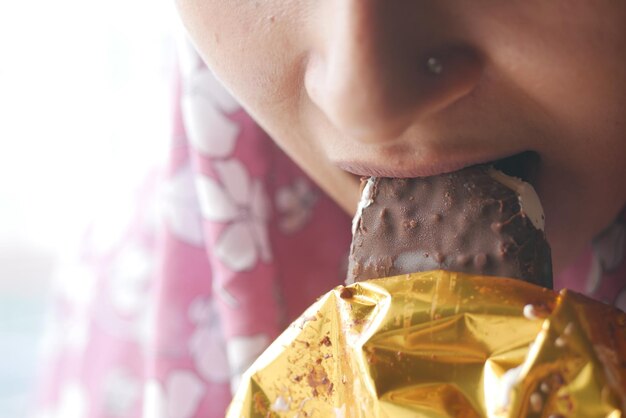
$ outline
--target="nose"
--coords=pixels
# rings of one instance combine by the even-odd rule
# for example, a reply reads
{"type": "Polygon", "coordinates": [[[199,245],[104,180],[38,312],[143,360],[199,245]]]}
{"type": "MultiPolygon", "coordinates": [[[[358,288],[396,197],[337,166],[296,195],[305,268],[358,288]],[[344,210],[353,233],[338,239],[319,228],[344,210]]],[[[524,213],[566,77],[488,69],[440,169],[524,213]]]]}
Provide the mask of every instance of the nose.
{"type": "Polygon", "coordinates": [[[469,46],[447,40],[444,32],[430,33],[424,27],[432,27],[432,22],[421,26],[418,21],[427,22],[429,17],[418,11],[420,2],[391,2],[375,0],[333,0],[333,11],[326,11],[316,30],[321,36],[310,53],[305,72],[305,88],[310,98],[338,130],[349,136],[364,142],[392,141],[410,126],[428,115],[442,110],[471,92],[482,74],[482,65],[477,52],[469,46]],[[404,7],[393,7],[392,3],[408,5],[404,7]]]}

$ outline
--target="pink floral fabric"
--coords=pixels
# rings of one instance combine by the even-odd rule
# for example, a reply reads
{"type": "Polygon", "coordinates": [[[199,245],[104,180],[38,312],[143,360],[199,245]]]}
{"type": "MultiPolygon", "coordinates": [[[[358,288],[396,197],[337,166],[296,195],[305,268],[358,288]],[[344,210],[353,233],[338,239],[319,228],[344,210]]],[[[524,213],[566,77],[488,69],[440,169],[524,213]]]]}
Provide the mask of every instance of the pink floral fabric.
{"type": "MultiPolygon", "coordinates": [[[[211,74],[192,50],[186,50],[181,61],[180,81],[177,85],[173,136],[168,167],[151,172],[129,200],[128,217],[113,224],[96,224],[87,234],[80,258],[61,274],[66,278],[54,303],[46,352],[47,368],[36,414],[40,418],[119,417],[167,418],[222,417],[241,374],[262,351],[295,318],[320,295],[344,281],[350,240],[350,218],[280,151],[211,74]]],[[[594,242],[578,262],[556,279],[556,286],[573,288],[626,310],[625,213],[594,242]]]]}
{"type": "Polygon", "coordinates": [[[626,207],[615,221],[603,231],[589,244],[587,249],[576,261],[555,278],[555,289],[569,288],[592,297],[605,303],[613,305],[626,312],[626,207]]]}

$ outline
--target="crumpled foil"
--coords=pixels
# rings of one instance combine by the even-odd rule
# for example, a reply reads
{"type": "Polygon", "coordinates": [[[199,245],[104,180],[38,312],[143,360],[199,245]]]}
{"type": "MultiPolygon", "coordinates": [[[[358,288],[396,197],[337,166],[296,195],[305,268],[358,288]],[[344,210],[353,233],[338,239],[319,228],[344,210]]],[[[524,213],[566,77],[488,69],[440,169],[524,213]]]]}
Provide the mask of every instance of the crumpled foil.
{"type": "Polygon", "coordinates": [[[623,417],[626,409],[626,313],[568,290],[559,293],[516,280],[471,275],[442,271],[434,271],[360,282],[346,287],[339,286],[319,299],[268,348],[245,374],[227,414],[229,418],[252,417],[399,417],[560,417],[623,417]]]}

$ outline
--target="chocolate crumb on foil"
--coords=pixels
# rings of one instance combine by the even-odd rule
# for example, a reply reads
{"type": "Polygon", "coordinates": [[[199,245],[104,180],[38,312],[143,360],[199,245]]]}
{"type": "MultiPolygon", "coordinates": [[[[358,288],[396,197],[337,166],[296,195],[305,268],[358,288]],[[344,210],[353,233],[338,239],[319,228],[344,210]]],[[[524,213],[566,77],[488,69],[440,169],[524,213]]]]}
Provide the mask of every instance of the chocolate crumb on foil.
{"type": "Polygon", "coordinates": [[[353,237],[347,283],[416,272],[440,269],[475,274],[515,278],[552,289],[552,273],[550,249],[543,231],[543,215],[538,199],[531,186],[488,167],[478,166],[443,175],[411,179],[369,178],[363,188],[363,197],[353,224],[353,237]],[[520,194],[516,187],[530,193],[530,198],[520,194]]]}

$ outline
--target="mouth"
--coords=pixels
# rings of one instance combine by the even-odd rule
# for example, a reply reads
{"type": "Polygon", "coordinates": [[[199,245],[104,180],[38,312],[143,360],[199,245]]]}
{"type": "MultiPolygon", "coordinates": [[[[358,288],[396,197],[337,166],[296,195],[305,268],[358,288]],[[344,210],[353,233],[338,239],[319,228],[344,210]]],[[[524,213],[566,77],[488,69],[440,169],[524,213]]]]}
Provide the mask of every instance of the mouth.
{"type": "Polygon", "coordinates": [[[533,151],[524,151],[503,158],[492,160],[484,160],[480,162],[468,163],[462,160],[455,162],[419,168],[414,170],[399,170],[385,166],[385,167],[361,164],[353,162],[349,163],[343,162],[336,164],[342,169],[358,177],[383,177],[402,178],[425,177],[457,171],[472,166],[491,166],[509,176],[518,178],[534,186],[539,172],[540,162],[540,157],[538,153],[533,151]]]}
{"type": "Polygon", "coordinates": [[[540,163],[540,158],[539,154],[533,151],[526,151],[482,165],[489,165],[509,176],[518,178],[534,186],[538,175],[540,163]]]}

